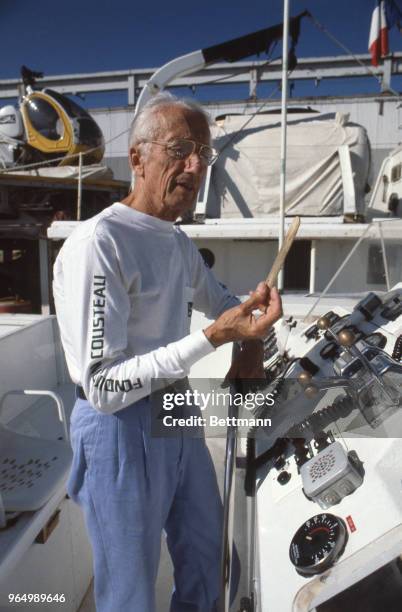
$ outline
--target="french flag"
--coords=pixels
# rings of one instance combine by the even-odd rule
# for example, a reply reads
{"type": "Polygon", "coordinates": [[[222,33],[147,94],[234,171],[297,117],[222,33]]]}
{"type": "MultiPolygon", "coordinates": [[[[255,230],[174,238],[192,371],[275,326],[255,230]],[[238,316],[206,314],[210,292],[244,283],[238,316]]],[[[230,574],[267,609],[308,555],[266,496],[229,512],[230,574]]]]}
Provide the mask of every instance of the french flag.
{"type": "Polygon", "coordinates": [[[400,28],[400,20],[402,14],[399,8],[393,0],[378,0],[373,12],[372,17],[370,31],[368,48],[371,55],[371,62],[374,66],[378,66],[380,58],[384,57],[389,53],[388,30],[396,24],[400,28]]]}

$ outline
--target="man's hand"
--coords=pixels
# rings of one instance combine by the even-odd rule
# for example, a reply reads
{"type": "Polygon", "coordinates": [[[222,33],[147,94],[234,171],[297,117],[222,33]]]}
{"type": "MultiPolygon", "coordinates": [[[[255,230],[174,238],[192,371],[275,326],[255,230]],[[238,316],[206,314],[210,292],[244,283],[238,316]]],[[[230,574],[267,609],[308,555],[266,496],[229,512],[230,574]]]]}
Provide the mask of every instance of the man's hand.
{"type": "Polygon", "coordinates": [[[276,288],[270,290],[264,282],[260,282],[255,290],[245,302],[224,312],[217,320],[204,330],[205,335],[214,347],[230,342],[241,340],[250,340],[263,339],[267,334],[269,329],[282,315],[282,308],[281,299],[276,288]],[[258,318],[252,313],[258,308],[262,313],[258,318]]]}
{"type": "Polygon", "coordinates": [[[263,366],[263,358],[264,352],[262,340],[250,340],[243,343],[241,349],[232,363],[224,381],[223,386],[228,386],[229,382],[230,381],[247,379],[257,381],[265,380],[265,372],[263,366]]]}

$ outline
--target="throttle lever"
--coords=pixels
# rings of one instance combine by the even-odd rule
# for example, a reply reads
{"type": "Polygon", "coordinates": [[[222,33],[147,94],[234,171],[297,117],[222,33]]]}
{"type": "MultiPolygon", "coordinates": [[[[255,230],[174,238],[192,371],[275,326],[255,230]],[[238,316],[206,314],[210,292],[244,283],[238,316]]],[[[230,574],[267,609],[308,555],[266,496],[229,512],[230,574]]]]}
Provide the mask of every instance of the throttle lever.
{"type": "MultiPolygon", "coordinates": [[[[388,400],[391,406],[398,406],[400,401],[400,393],[390,384],[386,385],[370,362],[362,352],[356,347],[356,337],[353,331],[349,329],[344,329],[340,331],[338,335],[333,332],[330,326],[330,320],[326,317],[321,317],[317,322],[317,326],[321,329],[327,331],[336,343],[342,347],[351,357],[359,359],[359,360],[369,377],[377,383],[388,400]]],[[[380,350],[373,346],[373,350],[380,352],[380,350]]]]}

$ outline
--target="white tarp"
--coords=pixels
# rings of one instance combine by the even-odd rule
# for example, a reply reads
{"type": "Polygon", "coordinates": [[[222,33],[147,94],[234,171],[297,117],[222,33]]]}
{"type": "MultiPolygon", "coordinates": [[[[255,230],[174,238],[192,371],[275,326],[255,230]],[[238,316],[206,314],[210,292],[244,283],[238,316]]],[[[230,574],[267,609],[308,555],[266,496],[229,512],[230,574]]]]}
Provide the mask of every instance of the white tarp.
{"type": "MultiPolygon", "coordinates": [[[[310,114],[288,114],[286,178],[286,201],[285,210],[287,215],[326,216],[343,214],[343,188],[338,149],[342,145],[348,145],[350,153],[356,193],[356,212],[364,212],[364,198],[370,163],[370,151],[366,130],[361,126],[347,122],[348,116],[338,114],[334,116],[310,114]]],[[[262,114],[251,117],[246,115],[225,117],[213,130],[215,145],[221,153],[213,169],[206,216],[227,218],[234,217],[259,217],[279,214],[280,154],[281,132],[280,115],[262,114]]]]}
{"type": "MultiPolygon", "coordinates": [[[[7,169],[7,174],[13,174],[27,176],[35,176],[55,178],[69,178],[78,180],[79,174],[79,166],[58,166],[52,167],[44,166],[29,170],[18,170],[17,168],[7,169]]],[[[111,169],[100,164],[82,165],[82,178],[83,180],[91,178],[92,179],[113,180],[113,172],[111,169]]]]}

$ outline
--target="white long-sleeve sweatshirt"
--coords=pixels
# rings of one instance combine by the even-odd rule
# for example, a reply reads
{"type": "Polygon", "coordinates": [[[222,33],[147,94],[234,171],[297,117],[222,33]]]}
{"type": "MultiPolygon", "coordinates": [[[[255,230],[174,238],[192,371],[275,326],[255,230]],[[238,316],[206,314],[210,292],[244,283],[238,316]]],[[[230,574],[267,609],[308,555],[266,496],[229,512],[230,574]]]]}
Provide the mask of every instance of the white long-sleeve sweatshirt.
{"type": "Polygon", "coordinates": [[[120,203],[115,203],[93,218],[81,223],[64,244],[55,262],[53,288],[57,316],[68,367],[72,380],[82,386],[89,401],[96,409],[111,414],[150,394],[152,379],[176,380],[185,377],[194,363],[214,350],[202,330],[189,334],[192,306],[214,319],[227,309],[239,303],[207,268],[194,244],[179,228],[170,223],[142,213],[120,203]]]}

